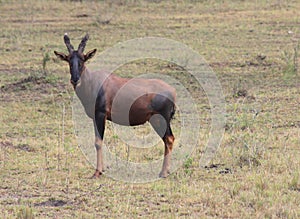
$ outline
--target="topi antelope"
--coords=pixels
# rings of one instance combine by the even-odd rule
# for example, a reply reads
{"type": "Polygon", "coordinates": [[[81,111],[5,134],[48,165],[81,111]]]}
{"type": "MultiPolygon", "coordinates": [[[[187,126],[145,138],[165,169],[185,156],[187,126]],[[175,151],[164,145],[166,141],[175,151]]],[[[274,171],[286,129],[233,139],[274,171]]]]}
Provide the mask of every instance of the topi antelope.
{"type": "Polygon", "coordinates": [[[106,120],[122,125],[129,126],[134,126],[143,124],[148,121],[152,126],[156,132],[163,140],[165,147],[164,157],[162,169],[159,175],[161,177],[166,177],[170,172],[170,163],[174,137],[170,126],[170,122],[175,112],[175,103],[176,93],[174,88],[161,80],[137,78],[136,79],[122,78],[110,73],[99,71],[89,71],[85,64],[85,62],[93,57],[98,50],[94,49],[84,54],[84,49],[89,38],[88,34],[84,37],[79,45],[77,50],[71,45],[69,37],[65,33],[64,41],[69,53],[68,55],[55,51],[54,52],[57,57],[69,63],[71,77],[70,81],[88,116],[93,119],[95,134],[95,144],[97,156],[96,170],[92,177],[96,178],[100,176],[104,170],[102,152],[102,143],[104,135],[105,125],[106,120]]]}

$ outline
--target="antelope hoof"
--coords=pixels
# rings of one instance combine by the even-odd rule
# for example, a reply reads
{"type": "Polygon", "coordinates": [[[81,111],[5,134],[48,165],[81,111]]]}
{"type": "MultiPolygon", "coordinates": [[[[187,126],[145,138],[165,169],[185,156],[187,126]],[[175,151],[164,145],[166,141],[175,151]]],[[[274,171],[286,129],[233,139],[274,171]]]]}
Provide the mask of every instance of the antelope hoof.
{"type": "Polygon", "coordinates": [[[102,174],[102,172],[98,170],[97,169],[91,178],[93,179],[100,178],[100,177],[102,174]]]}
{"type": "Polygon", "coordinates": [[[161,178],[165,178],[169,175],[169,171],[165,171],[163,172],[164,171],[160,172],[159,177],[161,178]]]}

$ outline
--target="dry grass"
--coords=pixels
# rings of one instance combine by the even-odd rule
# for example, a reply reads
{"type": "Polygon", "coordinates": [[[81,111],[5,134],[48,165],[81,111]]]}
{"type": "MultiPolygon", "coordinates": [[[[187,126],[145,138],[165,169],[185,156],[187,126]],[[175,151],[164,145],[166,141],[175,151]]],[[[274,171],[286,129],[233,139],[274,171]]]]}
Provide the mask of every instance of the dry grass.
{"type": "MultiPolygon", "coordinates": [[[[300,102],[299,57],[297,53],[299,45],[300,4],[296,1],[212,1],[133,1],[119,0],[108,3],[100,1],[0,1],[1,18],[0,45],[1,58],[0,67],[0,110],[1,114],[0,141],[0,202],[1,218],[124,218],[146,217],[151,218],[209,218],[300,218],[300,181],[299,177],[300,155],[300,121],[299,106],[300,102]],[[221,145],[211,165],[204,169],[198,166],[208,132],[209,122],[207,102],[202,92],[198,100],[202,115],[203,128],[199,147],[178,171],[166,179],[146,184],[132,184],[116,181],[106,177],[96,180],[88,179],[93,170],[80,151],[74,134],[71,107],[73,93],[66,64],[56,61],[52,50],[66,51],[61,37],[66,31],[76,44],[85,33],[89,32],[91,39],[87,45],[88,49],[96,47],[100,51],[122,41],[145,36],[157,36],[177,40],[186,44],[201,54],[217,74],[222,84],[227,104],[227,118],[226,131],[221,145]]],[[[137,73],[156,71],[166,73],[174,71],[164,62],[136,62],[119,69],[117,73],[124,76],[133,76],[137,73]]],[[[191,79],[175,69],[174,77],[188,85],[191,79]]],[[[152,151],[152,157],[159,156],[160,151],[152,151]]],[[[196,98],[200,91],[196,89],[192,95],[196,98]]]]}

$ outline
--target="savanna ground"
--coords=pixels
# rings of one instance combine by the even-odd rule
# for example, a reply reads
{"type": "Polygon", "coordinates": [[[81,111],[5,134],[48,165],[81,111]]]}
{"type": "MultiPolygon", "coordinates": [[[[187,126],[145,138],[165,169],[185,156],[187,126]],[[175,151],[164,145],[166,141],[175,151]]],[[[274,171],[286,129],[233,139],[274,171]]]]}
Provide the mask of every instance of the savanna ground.
{"type": "MultiPolygon", "coordinates": [[[[0,130],[0,202],[1,218],[136,218],[140,217],[155,218],[210,218],[300,218],[300,181],[299,177],[300,157],[300,86],[299,75],[300,3],[296,1],[154,1],[113,1],[109,3],[98,1],[5,1],[0,1],[1,21],[0,30],[0,49],[1,53],[0,70],[1,125],[0,130]],[[98,179],[89,179],[94,169],[85,158],[78,146],[74,132],[71,106],[74,93],[70,84],[67,64],[55,59],[53,50],[66,51],[62,38],[66,31],[76,47],[86,31],[92,36],[85,51],[95,48],[102,51],[120,42],[140,37],[153,36],[176,40],[185,44],[203,56],[219,78],[226,100],[226,120],[225,133],[219,149],[211,163],[205,168],[199,168],[199,162],[209,131],[209,106],[202,91],[192,88],[195,81],[184,74],[183,70],[166,62],[149,61],[130,63],[117,70],[117,74],[132,77],[136,74],[153,71],[171,74],[187,86],[198,104],[202,125],[199,146],[180,169],[165,179],[143,184],[134,184],[117,181],[105,176],[98,179]]],[[[162,156],[163,145],[159,149],[150,151],[147,156],[162,156]]],[[[112,136],[112,142],[118,142],[117,136],[112,136]]]]}

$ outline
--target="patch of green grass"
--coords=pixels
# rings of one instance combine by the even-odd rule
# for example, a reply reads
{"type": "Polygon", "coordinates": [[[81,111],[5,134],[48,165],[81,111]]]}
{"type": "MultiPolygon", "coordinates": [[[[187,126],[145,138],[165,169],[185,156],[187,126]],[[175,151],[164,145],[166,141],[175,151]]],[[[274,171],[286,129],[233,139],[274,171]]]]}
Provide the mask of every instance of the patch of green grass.
{"type": "Polygon", "coordinates": [[[298,190],[299,192],[300,188],[299,177],[299,172],[295,172],[297,173],[293,173],[292,179],[290,183],[289,184],[289,189],[297,191],[298,190]]]}
{"type": "Polygon", "coordinates": [[[293,53],[291,54],[285,51],[283,53],[283,58],[285,62],[285,65],[283,69],[283,78],[286,80],[291,80],[296,78],[297,77],[298,67],[298,54],[299,42],[298,44],[294,49],[293,53]]]}
{"type": "Polygon", "coordinates": [[[17,218],[20,219],[33,219],[34,217],[33,213],[31,208],[27,207],[22,207],[19,211],[17,215],[17,218]]]}
{"type": "Polygon", "coordinates": [[[193,162],[193,158],[189,157],[187,157],[183,165],[185,173],[188,175],[191,175],[192,171],[191,167],[193,162]]]}

